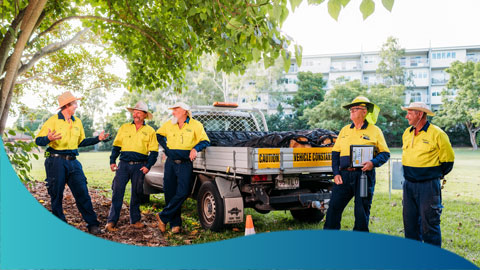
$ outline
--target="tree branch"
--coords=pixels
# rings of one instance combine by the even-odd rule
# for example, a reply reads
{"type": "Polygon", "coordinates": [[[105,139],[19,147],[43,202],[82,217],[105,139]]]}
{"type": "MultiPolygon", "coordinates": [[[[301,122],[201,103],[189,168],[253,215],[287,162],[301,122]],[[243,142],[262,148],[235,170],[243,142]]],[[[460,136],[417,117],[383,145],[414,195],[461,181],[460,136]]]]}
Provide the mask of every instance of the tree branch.
{"type": "Polygon", "coordinates": [[[88,28],[84,28],[84,29],[77,33],[69,40],[59,42],[50,44],[43,48],[32,56],[28,63],[24,64],[20,67],[18,71],[18,75],[22,74],[32,67],[36,62],[46,55],[53,53],[62,49],[76,41],[84,34],[90,29],[88,28]]]}
{"type": "Polygon", "coordinates": [[[36,39],[53,30],[57,25],[69,20],[77,19],[96,20],[107,22],[109,23],[121,25],[135,30],[147,38],[151,40],[162,53],[166,58],[171,59],[171,56],[166,54],[164,50],[171,52],[171,49],[167,47],[162,45],[150,34],[144,30],[140,27],[136,25],[115,20],[98,16],[86,15],[81,15],[77,16],[72,16],[63,18],[55,22],[48,28],[44,31],[37,35],[32,42],[36,41],[36,39]]]}
{"type": "Polygon", "coordinates": [[[9,103],[11,99],[11,91],[13,91],[14,82],[17,75],[18,67],[20,64],[20,59],[26,44],[46,4],[47,0],[38,0],[29,2],[25,12],[29,15],[27,21],[25,18],[22,20],[21,31],[14,48],[13,52],[9,61],[5,66],[6,72],[1,88],[0,99],[0,112],[1,116],[0,121],[0,134],[2,134],[5,128],[6,120],[8,116],[9,103]]]}

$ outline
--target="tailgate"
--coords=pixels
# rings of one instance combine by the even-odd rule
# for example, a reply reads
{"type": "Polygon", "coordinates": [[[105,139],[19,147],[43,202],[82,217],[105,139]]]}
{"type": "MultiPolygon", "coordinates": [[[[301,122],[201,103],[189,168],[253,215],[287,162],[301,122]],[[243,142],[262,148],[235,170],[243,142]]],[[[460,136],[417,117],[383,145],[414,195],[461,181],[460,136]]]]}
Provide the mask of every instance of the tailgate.
{"type": "Polygon", "coordinates": [[[291,173],[304,173],[327,172],[332,172],[331,165],[332,167],[332,147],[316,147],[312,148],[254,148],[254,161],[253,165],[256,174],[263,173],[273,173],[281,171],[286,174],[291,173]]]}

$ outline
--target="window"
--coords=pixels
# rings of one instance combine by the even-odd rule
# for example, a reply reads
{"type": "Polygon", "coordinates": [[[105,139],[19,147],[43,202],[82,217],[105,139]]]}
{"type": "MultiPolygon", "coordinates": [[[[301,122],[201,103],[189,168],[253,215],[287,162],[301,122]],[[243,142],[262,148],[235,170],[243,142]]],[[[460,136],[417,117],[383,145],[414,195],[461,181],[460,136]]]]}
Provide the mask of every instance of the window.
{"type": "Polygon", "coordinates": [[[411,98],[412,102],[421,102],[421,93],[417,92],[414,92],[411,94],[411,98]]]}
{"type": "Polygon", "coordinates": [[[451,56],[451,52],[447,52],[447,58],[450,58],[451,56]]]}
{"type": "Polygon", "coordinates": [[[433,52],[432,57],[434,59],[438,58],[435,56],[437,56],[435,52],[434,54],[433,52]]]}
{"type": "Polygon", "coordinates": [[[456,58],[456,52],[452,52],[452,58],[456,58]]]}

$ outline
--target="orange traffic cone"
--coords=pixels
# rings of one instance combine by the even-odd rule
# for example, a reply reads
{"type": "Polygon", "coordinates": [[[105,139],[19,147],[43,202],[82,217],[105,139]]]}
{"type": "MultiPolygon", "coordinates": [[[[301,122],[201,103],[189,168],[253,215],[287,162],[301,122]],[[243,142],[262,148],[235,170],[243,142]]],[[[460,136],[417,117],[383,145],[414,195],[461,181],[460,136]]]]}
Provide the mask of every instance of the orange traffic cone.
{"type": "Polygon", "coordinates": [[[245,236],[250,235],[256,234],[255,233],[255,231],[253,223],[252,217],[251,215],[247,215],[246,219],[245,236]]]}

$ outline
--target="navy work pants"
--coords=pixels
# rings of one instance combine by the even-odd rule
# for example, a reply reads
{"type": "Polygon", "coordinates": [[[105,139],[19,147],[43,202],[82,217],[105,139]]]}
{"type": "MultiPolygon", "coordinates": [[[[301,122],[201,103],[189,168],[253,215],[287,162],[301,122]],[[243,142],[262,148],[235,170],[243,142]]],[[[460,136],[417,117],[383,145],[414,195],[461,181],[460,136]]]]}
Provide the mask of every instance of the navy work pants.
{"type": "Polygon", "coordinates": [[[369,231],[368,227],[369,223],[370,210],[374,193],[375,181],[375,172],[374,170],[366,172],[368,181],[368,194],[366,198],[360,197],[360,189],[359,180],[362,173],[361,171],[349,171],[341,170],[340,174],[344,184],[339,185],[334,184],[331,198],[329,203],[329,207],[327,211],[326,220],[324,225],[324,229],[340,230],[341,226],[341,220],[343,211],[352,198],[354,197],[354,211],[355,221],[353,230],[360,231],[369,231]]]}
{"type": "Polygon", "coordinates": [[[442,211],[441,184],[439,179],[437,179],[419,182],[413,182],[406,180],[403,185],[403,219],[406,238],[412,239],[438,246],[441,246],[441,239],[440,218],[442,211]]]}
{"type": "Polygon", "coordinates": [[[170,223],[170,227],[180,226],[182,225],[181,214],[181,208],[183,203],[188,197],[190,192],[193,166],[192,162],[186,161],[178,164],[169,158],[168,157],[165,164],[164,177],[164,192],[166,205],[162,212],[158,215],[164,224],[170,223]]]}
{"type": "Polygon", "coordinates": [[[141,199],[144,193],[143,194],[144,173],[140,169],[145,166],[146,163],[134,164],[130,164],[124,161],[120,161],[112,185],[113,194],[112,195],[112,202],[107,220],[107,222],[111,222],[115,224],[118,222],[123,202],[124,195],[127,183],[131,180],[131,188],[130,211],[130,223],[133,224],[141,220],[141,216],[140,209],[141,199]]]}
{"type": "Polygon", "coordinates": [[[99,225],[96,214],[94,211],[93,207],[87,186],[87,180],[83,172],[81,163],[77,160],[68,160],[58,157],[48,157],[45,161],[46,176],[47,174],[46,184],[48,192],[51,198],[51,206],[53,214],[62,220],[66,222],[62,204],[65,185],[66,183],[68,185],[75,199],[77,208],[86,222],[88,228],[99,225]]]}

